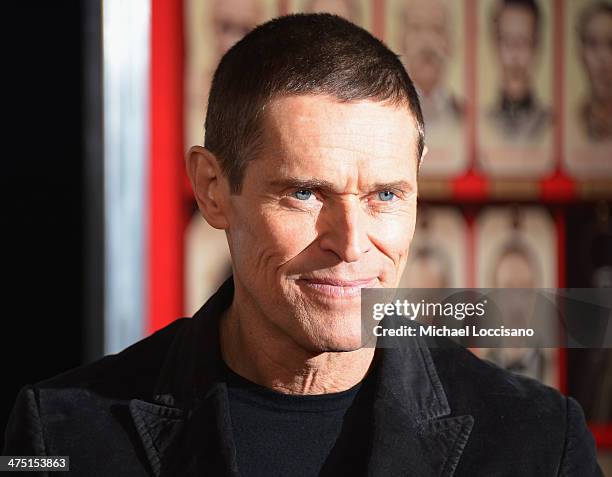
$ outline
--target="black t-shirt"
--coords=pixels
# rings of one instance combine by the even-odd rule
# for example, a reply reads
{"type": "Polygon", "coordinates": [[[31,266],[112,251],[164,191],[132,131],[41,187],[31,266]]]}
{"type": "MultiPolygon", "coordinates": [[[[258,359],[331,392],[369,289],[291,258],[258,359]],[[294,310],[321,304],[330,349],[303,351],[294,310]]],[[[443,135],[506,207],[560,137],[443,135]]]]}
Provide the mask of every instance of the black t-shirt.
{"type": "Polygon", "coordinates": [[[236,447],[238,467],[242,477],[279,476],[357,475],[364,474],[370,445],[370,434],[372,394],[372,375],[346,391],[320,395],[289,395],[274,391],[252,382],[237,374],[225,365],[234,442],[236,447]]]}

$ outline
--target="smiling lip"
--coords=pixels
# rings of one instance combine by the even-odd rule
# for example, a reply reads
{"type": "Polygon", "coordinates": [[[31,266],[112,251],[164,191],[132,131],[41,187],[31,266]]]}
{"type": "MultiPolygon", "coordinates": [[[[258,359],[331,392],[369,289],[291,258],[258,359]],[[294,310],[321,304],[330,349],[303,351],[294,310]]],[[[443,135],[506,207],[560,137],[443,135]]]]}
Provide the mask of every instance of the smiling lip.
{"type": "Polygon", "coordinates": [[[347,280],[327,278],[321,278],[301,279],[297,281],[310,289],[331,297],[351,297],[360,296],[361,288],[370,287],[374,286],[376,282],[376,277],[371,278],[354,280],[347,280]]]}

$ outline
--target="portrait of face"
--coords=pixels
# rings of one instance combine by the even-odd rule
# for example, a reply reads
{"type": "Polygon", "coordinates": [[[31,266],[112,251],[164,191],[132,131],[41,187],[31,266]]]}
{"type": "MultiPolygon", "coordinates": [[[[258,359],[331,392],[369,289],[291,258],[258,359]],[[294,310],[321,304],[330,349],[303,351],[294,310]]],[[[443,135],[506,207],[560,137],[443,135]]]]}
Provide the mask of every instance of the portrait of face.
{"type": "Polygon", "coordinates": [[[263,12],[263,8],[259,0],[213,0],[212,11],[212,23],[214,34],[217,61],[238,41],[259,23],[262,21],[263,12]]]}
{"type": "Polygon", "coordinates": [[[564,114],[564,132],[565,152],[562,159],[567,170],[573,177],[583,179],[602,179],[612,177],[611,159],[612,155],[612,75],[612,3],[608,0],[577,0],[569,4],[565,16],[565,23],[567,46],[565,51],[564,114]]]}
{"type": "Polygon", "coordinates": [[[489,42],[479,41],[478,92],[480,108],[478,133],[479,153],[476,160],[479,168],[488,176],[503,178],[538,178],[550,173],[556,167],[552,148],[553,128],[552,88],[553,76],[552,23],[554,6],[551,0],[491,0],[479,6],[481,29],[489,32],[489,42]]]}
{"type": "Polygon", "coordinates": [[[490,295],[494,305],[487,316],[487,321],[510,328],[537,327],[537,344],[534,339],[518,339],[504,337],[496,344],[497,348],[480,348],[479,355],[491,360],[503,367],[538,379],[550,385],[557,385],[556,362],[550,351],[540,349],[556,346],[556,341],[549,339],[555,335],[554,309],[541,306],[536,289],[533,293],[526,289],[549,288],[555,286],[557,278],[555,256],[556,244],[555,225],[549,212],[545,208],[513,205],[489,207],[482,210],[476,221],[476,287],[497,290],[490,295]]]}
{"type": "MultiPolygon", "coordinates": [[[[516,373],[528,376],[541,381],[551,386],[557,386],[557,365],[549,343],[543,342],[542,348],[534,347],[534,342],[526,339],[523,344],[515,340],[511,346],[502,338],[497,348],[476,348],[478,355],[516,373]]],[[[540,271],[536,256],[520,235],[511,239],[501,246],[501,250],[492,264],[490,277],[490,287],[502,289],[523,289],[541,286],[540,271]]],[[[537,294],[526,293],[522,290],[514,293],[509,290],[495,295],[495,302],[499,314],[490,314],[489,319],[509,328],[520,328],[535,326],[545,336],[552,336],[552,328],[548,329],[553,321],[538,323],[537,319],[542,317],[542,312],[537,310],[537,294]]],[[[515,230],[514,233],[522,233],[515,230]]]]}
{"type": "Polygon", "coordinates": [[[467,167],[465,152],[464,118],[465,114],[465,63],[464,59],[465,29],[464,6],[462,1],[436,0],[389,0],[386,12],[386,34],[393,48],[399,55],[419,94],[421,108],[427,131],[428,156],[419,173],[425,178],[446,178],[458,175],[467,167]]]}
{"type": "Polygon", "coordinates": [[[610,104],[612,100],[612,4],[607,7],[595,10],[585,19],[580,36],[580,55],[589,83],[591,96],[594,101],[602,101],[610,104]]]}
{"type": "Polygon", "coordinates": [[[439,0],[411,0],[402,5],[402,28],[398,31],[399,39],[398,44],[406,67],[417,88],[426,96],[431,94],[443,81],[447,62],[450,54],[449,27],[448,13],[443,2],[439,0]]]}
{"type": "Polygon", "coordinates": [[[304,349],[314,352],[355,350],[361,347],[360,294],[330,297],[332,287],[310,283],[305,279],[322,278],[358,281],[374,288],[396,287],[404,268],[415,225],[417,189],[417,135],[415,123],[408,109],[369,101],[341,103],[330,97],[310,95],[278,98],[271,102],[263,120],[263,145],[257,157],[247,164],[240,195],[229,195],[228,236],[236,285],[244,288],[253,309],[260,310],[266,325],[281,331],[304,349]]]}
{"type": "Polygon", "coordinates": [[[578,44],[580,60],[583,67],[588,84],[588,96],[584,101],[580,113],[580,120],[589,139],[596,142],[612,139],[612,89],[610,85],[612,81],[612,5],[600,3],[590,6],[582,15],[579,30],[579,39],[578,44]]]}
{"type": "Polygon", "coordinates": [[[514,101],[519,101],[531,94],[532,73],[536,57],[538,35],[537,28],[537,19],[532,9],[521,5],[508,4],[501,7],[496,18],[495,36],[502,81],[501,86],[503,95],[514,101]]]}

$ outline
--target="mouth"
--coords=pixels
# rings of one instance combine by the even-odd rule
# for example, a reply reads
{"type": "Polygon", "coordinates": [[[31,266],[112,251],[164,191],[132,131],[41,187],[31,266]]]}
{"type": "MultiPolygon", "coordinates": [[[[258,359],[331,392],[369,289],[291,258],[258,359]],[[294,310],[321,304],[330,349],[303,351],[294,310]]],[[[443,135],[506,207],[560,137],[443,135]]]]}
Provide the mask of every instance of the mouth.
{"type": "Polygon", "coordinates": [[[306,289],[329,297],[338,298],[345,298],[360,297],[362,288],[375,287],[377,281],[377,277],[371,277],[362,279],[350,280],[323,278],[308,278],[298,279],[297,283],[306,289]]]}

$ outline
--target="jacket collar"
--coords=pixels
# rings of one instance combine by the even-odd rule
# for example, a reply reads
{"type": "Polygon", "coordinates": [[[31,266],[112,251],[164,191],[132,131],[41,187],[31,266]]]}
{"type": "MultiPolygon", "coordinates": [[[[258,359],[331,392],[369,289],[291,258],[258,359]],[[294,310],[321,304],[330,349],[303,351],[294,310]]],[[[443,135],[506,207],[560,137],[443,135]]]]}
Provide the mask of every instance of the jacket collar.
{"type": "MultiPolygon", "coordinates": [[[[219,320],[224,310],[231,304],[234,288],[231,276],[179,331],[170,348],[161,371],[151,400],[131,399],[129,409],[155,477],[175,475],[216,475],[239,476],[230,420],[227,387],[220,373],[219,320]]],[[[422,345],[396,349],[376,349],[376,377],[373,408],[372,436],[369,462],[366,474],[372,476],[401,475],[428,476],[452,476],[469,437],[474,421],[471,415],[453,416],[429,350],[422,345]]]]}

